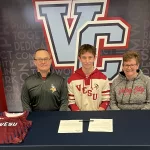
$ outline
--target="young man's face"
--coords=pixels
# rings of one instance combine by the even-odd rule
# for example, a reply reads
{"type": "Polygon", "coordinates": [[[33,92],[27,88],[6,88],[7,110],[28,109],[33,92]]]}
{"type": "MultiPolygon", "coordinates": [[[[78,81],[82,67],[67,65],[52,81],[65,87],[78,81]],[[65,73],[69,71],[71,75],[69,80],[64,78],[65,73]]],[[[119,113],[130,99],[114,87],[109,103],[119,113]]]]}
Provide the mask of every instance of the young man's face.
{"type": "Polygon", "coordinates": [[[93,68],[93,65],[96,58],[93,54],[89,52],[85,52],[85,53],[80,55],[80,57],[78,57],[78,58],[82,65],[82,68],[87,70],[88,68],[89,70],[93,68]]]}
{"type": "Polygon", "coordinates": [[[52,61],[52,59],[50,57],[49,53],[47,51],[43,50],[39,51],[37,51],[35,55],[34,65],[35,64],[36,65],[38,72],[49,72],[52,61]]]}

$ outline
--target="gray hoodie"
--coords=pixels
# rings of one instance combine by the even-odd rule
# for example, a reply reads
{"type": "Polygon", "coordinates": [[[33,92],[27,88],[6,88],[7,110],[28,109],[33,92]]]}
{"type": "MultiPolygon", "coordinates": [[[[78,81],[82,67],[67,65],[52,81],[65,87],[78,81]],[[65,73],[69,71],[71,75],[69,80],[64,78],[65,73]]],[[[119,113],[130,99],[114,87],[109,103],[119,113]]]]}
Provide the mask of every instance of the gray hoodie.
{"type": "Polygon", "coordinates": [[[125,76],[125,75],[123,71],[119,73],[118,77],[115,79],[114,80],[111,86],[111,98],[110,105],[111,109],[116,110],[146,110],[150,109],[150,77],[143,74],[144,73],[140,70],[138,70],[138,76],[132,80],[128,80],[125,76]]]}

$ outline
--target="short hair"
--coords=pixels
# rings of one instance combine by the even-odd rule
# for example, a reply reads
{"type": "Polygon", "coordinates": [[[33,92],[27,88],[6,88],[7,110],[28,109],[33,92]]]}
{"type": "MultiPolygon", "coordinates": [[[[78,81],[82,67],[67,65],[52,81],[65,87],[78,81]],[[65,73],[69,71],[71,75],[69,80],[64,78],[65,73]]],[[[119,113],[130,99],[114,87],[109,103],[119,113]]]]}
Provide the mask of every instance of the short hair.
{"type": "Polygon", "coordinates": [[[47,51],[49,54],[51,58],[51,55],[47,50],[43,48],[40,48],[36,50],[34,54],[34,58],[35,60],[35,56],[38,51],[47,51]]]}
{"type": "Polygon", "coordinates": [[[79,57],[83,54],[87,52],[89,52],[93,54],[95,58],[96,52],[96,48],[93,46],[89,44],[84,44],[79,47],[78,55],[79,57]]]}
{"type": "Polygon", "coordinates": [[[139,53],[134,50],[130,50],[126,52],[123,54],[123,63],[128,61],[132,59],[135,59],[137,64],[140,64],[140,60],[141,60],[139,53]]]}

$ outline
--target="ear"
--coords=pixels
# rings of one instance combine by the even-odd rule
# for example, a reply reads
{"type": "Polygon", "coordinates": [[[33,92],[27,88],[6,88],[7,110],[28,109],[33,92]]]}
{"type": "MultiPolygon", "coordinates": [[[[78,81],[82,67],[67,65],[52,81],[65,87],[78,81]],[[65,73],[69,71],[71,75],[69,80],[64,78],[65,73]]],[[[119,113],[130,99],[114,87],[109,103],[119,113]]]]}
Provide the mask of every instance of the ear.
{"type": "Polygon", "coordinates": [[[36,67],[37,65],[35,59],[33,62],[36,67]]]}
{"type": "Polygon", "coordinates": [[[78,58],[80,62],[81,60],[81,59],[79,55],[78,58]]]}
{"type": "Polygon", "coordinates": [[[97,58],[97,55],[94,56],[94,62],[97,58]]]}
{"type": "Polygon", "coordinates": [[[137,64],[137,69],[139,69],[139,64],[137,64]]]}
{"type": "Polygon", "coordinates": [[[50,58],[50,64],[52,64],[52,58],[50,58]]]}

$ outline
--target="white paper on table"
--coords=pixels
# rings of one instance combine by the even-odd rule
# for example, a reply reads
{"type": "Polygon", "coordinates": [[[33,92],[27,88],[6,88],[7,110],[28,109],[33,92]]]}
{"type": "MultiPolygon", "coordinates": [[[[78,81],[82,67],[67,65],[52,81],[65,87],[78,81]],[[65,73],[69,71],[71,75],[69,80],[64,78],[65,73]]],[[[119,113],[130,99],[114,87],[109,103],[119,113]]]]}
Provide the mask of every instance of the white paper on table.
{"type": "Polygon", "coordinates": [[[58,128],[58,133],[82,133],[83,131],[83,124],[82,120],[60,120],[59,129],[58,128]]]}
{"type": "Polygon", "coordinates": [[[88,131],[91,132],[113,132],[113,120],[111,119],[90,119],[91,121],[89,123],[88,131]]]}

